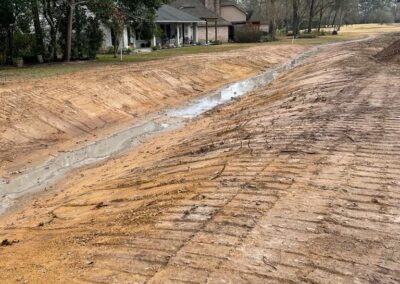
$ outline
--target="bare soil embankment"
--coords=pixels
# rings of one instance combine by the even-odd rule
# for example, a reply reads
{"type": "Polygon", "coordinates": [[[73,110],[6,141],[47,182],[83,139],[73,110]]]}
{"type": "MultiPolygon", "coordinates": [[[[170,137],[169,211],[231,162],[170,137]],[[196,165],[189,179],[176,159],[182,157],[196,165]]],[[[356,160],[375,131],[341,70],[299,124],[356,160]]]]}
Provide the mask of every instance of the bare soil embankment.
{"type": "Polygon", "coordinates": [[[31,166],[35,161],[47,159],[50,155],[97,139],[130,125],[147,114],[172,106],[179,105],[192,98],[208,92],[230,82],[236,81],[256,74],[276,64],[284,62],[305,50],[304,46],[263,46],[229,52],[193,55],[152,62],[122,65],[112,65],[61,76],[20,82],[11,82],[0,85],[0,174],[8,172],[21,171],[24,167],[31,166]]]}
{"type": "Polygon", "coordinates": [[[0,282],[61,283],[250,283],[400,283],[400,206],[400,147],[400,95],[400,67],[396,65],[390,68],[372,57],[392,40],[384,36],[371,42],[344,44],[329,48],[266,88],[207,114],[180,130],[151,139],[124,157],[112,160],[99,167],[73,174],[55,191],[44,193],[18,212],[0,220],[0,239],[8,239],[0,249],[0,282]]]}
{"type": "Polygon", "coordinates": [[[392,44],[385,48],[376,55],[376,58],[381,61],[386,62],[395,62],[400,63],[400,40],[397,40],[392,43],[392,44]]]}

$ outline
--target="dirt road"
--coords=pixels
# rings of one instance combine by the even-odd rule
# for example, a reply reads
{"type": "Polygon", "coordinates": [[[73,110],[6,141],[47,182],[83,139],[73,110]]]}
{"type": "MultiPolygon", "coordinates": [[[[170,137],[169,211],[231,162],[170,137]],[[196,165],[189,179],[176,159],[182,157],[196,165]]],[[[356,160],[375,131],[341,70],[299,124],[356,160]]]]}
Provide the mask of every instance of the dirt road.
{"type": "Polygon", "coordinates": [[[328,48],[269,87],[207,114],[180,130],[151,139],[124,157],[110,161],[96,168],[74,173],[54,191],[44,193],[15,213],[1,219],[0,240],[7,239],[0,248],[0,282],[9,283],[162,283],[400,283],[400,123],[400,64],[377,61],[373,56],[392,41],[394,37],[385,36],[370,42],[346,44],[328,48]]]}
{"type": "Polygon", "coordinates": [[[185,56],[152,62],[104,66],[61,76],[16,82],[8,82],[0,85],[0,175],[18,172],[32,166],[37,162],[42,162],[58,152],[67,150],[109,135],[134,123],[146,115],[172,106],[179,105],[192,98],[207,93],[228,83],[249,77],[275,65],[285,61],[308,48],[304,46],[260,46],[236,51],[185,56]]]}

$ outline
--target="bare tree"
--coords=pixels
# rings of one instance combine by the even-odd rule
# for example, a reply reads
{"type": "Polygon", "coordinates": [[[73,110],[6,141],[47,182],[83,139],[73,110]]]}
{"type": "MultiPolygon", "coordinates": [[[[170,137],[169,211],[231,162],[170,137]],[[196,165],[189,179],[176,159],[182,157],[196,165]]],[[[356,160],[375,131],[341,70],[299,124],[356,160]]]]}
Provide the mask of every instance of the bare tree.
{"type": "Polygon", "coordinates": [[[315,9],[314,11],[315,5],[315,0],[310,0],[309,18],[308,25],[308,33],[311,33],[312,31],[312,25],[313,19],[315,14],[314,13],[315,9]]]}
{"type": "Polygon", "coordinates": [[[300,19],[299,14],[299,7],[300,3],[298,2],[301,0],[292,0],[293,10],[292,24],[293,28],[293,33],[294,37],[297,37],[299,34],[300,19]]]}

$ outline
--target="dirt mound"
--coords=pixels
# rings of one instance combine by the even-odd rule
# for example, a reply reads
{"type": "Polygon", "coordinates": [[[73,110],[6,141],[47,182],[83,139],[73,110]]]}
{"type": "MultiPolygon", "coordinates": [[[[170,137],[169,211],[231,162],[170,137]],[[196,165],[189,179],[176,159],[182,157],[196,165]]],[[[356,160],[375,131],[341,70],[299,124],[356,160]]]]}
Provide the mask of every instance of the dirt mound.
{"type": "Polygon", "coordinates": [[[400,55],[400,39],[399,39],[386,48],[384,49],[380,52],[376,54],[376,58],[380,61],[386,61],[384,62],[393,61],[400,61],[398,60],[397,60],[400,55]]]}

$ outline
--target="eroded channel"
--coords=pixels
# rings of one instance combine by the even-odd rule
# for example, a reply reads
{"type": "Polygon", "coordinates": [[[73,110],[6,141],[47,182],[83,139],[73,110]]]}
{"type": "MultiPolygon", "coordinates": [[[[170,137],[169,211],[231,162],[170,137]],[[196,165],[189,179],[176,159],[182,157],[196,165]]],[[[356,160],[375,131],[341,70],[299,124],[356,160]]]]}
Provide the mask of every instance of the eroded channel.
{"type": "Polygon", "coordinates": [[[0,178],[0,214],[3,214],[7,209],[11,207],[18,198],[26,194],[36,192],[44,189],[55,183],[61,179],[70,171],[81,167],[95,164],[127,151],[131,149],[147,136],[182,127],[192,119],[220,105],[247,94],[271,83],[277,78],[292,69],[301,64],[308,58],[318,52],[324,46],[318,46],[311,49],[294,58],[290,62],[268,70],[261,74],[241,81],[224,86],[216,91],[202,97],[194,100],[180,107],[166,110],[157,114],[150,115],[137,124],[98,141],[70,151],[61,152],[56,156],[51,158],[38,167],[32,168],[9,178],[4,177],[0,178]]]}

